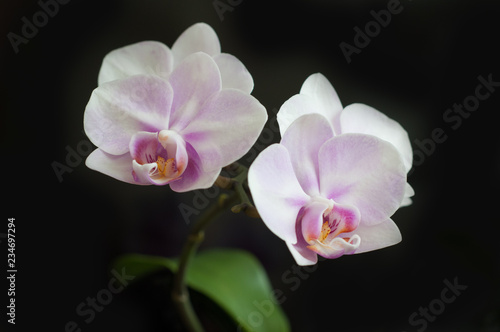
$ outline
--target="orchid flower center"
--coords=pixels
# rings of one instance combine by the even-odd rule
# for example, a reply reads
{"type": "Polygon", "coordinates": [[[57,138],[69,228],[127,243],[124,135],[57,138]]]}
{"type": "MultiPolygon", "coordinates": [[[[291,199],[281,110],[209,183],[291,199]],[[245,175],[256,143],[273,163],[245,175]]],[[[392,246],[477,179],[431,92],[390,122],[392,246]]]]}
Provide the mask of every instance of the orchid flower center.
{"type": "Polygon", "coordinates": [[[347,254],[353,253],[358,247],[360,243],[360,238],[357,234],[352,234],[358,227],[360,220],[359,210],[353,206],[335,203],[331,200],[316,200],[305,213],[310,214],[303,217],[304,237],[308,244],[307,248],[326,258],[335,258],[347,254]],[[317,212],[323,211],[319,218],[317,212]],[[321,223],[321,229],[318,224],[321,223]]]}
{"type": "Polygon", "coordinates": [[[180,135],[170,130],[163,130],[157,133],[140,132],[133,136],[130,145],[130,152],[133,159],[133,175],[136,181],[140,181],[145,180],[158,185],[163,185],[180,179],[187,165],[188,158],[186,150],[186,143],[180,135]]]}
{"type": "Polygon", "coordinates": [[[175,160],[176,159],[172,158],[165,160],[165,158],[158,156],[156,161],[157,167],[156,169],[161,176],[172,178],[177,172],[175,160]]]}
{"type": "MultiPolygon", "coordinates": [[[[352,212],[341,208],[336,204],[330,211],[326,211],[323,216],[323,223],[320,235],[318,239],[321,242],[326,244],[343,233],[347,233],[355,230],[359,223],[359,219],[354,216],[352,212]]],[[[345,236],[344,240],[349,242],[350,238],[345,236]]]]}

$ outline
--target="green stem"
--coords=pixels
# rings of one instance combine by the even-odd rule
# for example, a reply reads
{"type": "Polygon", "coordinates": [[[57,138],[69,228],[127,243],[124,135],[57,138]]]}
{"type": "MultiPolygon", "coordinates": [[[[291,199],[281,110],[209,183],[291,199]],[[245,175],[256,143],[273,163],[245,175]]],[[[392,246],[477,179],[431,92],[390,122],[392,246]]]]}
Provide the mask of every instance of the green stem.
{"type": "Polygon", "coordinates": [[[228,178],[220,175],[214,184],[224,189],[227,189],[235,191],[239,198],[240,203],[232,207],[231,210],[232,212],[237,213],[243,212],[247,215],[254,218],[260,218],[259,213],[253,205],[247,193],[247,189],[246,184],[248,173],[248,168],[236,162],[228,166],[227,165],[227,170],[238,173],[234,178],[228,178]]]}
{"type": "Polygon", "coordinates": [[[222,194],[216,203],[206,210],[193,227],[189,233],[181,253],[178,269],[175,275],[173,288],[172,297],[183,322],[188,330],[194,332],[202,332],[203,328],[191,304],[188,289],[186,283],[187,270],[191,261],[204,237],[204,230],[210,222],[217,218],[222,212],[234,204],[239,196],[235,192],[230,196],[222,194]]]}

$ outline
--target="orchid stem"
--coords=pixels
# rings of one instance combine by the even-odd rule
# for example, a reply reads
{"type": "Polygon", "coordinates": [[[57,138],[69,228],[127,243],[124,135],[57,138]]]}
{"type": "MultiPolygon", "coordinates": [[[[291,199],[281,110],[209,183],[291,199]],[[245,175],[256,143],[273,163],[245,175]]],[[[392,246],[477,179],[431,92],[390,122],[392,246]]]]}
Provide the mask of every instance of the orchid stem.
{"type": "Polygon", "coordinates": [[[253,205],[247,193],[248,188],[246,184],[248,173],[248,168],[236,162],[226,167],[228,171],[237,173],[236,177],[230,178],[220,175],[214,184],[224,189],[234,190],[239,197],[240,203],[232,207],[231,211],[235,213],[243,212],[247,215],[253,218],[260,218],[259,214],[257,210],[253,205]]]}
{"type": "Polygon", "coordinates": [[[187,273],[189,265],[204,237],[204,230],[208,225],[212,221],[228,208],[234,204],[239,196],[235,193],[229,196],[226,194],[221,195],[216,203],[209,208],[198,220],[189,233],[182,250],[177,271],[174,278],[174,283],[172,293],[172,297],[185,327],[190,331],[195,332],[202,332],[203,328],[191,304],[188,288],[186,284],[187,273]]]}

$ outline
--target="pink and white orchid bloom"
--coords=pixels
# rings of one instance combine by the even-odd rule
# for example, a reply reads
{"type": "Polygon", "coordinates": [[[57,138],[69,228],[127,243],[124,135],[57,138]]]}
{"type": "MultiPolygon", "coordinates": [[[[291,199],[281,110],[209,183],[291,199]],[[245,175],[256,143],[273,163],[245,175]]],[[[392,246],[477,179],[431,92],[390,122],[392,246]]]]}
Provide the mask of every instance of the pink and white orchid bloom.
{"type": "Polygon", "coordinates": [[[327,119],[319,114],[306,114],[294,121],[287,129],[280,143],[269,146],[256,159],[249,169],[248,180],[253,199],[262,219],[271,231],[285,241],[298,265],[309,265],[317,263],[317,254],[330,259],[350,254],[365,252],[389,246],[400,242],[401,236],[398,228],[390,217],[400,206],[405,193],[406,169],[402,156],[392,144],[373,135],[350,133],[335,136],[333,128],[327,119]]]}
{"type": "Polygon", "coordinates": [[[155,49],[158,43],[140,45],[115,51],[106,57],[99,78],[99,85],[93,92],[84,113],[84,128],[89,138],[98,148],[90,154],[86,161],[88,167],[125,182],[144,185],[170,185],[172,190],[179,192],[211,187],[223,167],[241,158],[256,141],[267,119],[267,111],[249,92],[253,86],[250,75],[235,57],[220,54],[218,39],[208,25],[198,24],[187,30],[175,43],[171,52],[165,45],[155,49]],[[247,77],[246,86],[237,85],[241,77],[247,77]],[[160,68],[159,72],[147,72],[152,68],[160,68]]]}
{"type": "MultiPolygon", "coordinates": [[[[277,119],[282,137],[292,122],[302,115],[316,113],[323,115],[329,121],[335,135],[339,135],[347,133],[359,133],[373,135],[393,144],[402,156],[407,173],[412,167],[413,154],[410,141],[407,132],[399,123],[373,108],[364,104],[356,103],[343,107],[335,90],[328,80],[320,73],[310,75],[304,82],[299,94],[294,95],[283,104],[277,115],[277,119]]],[[[411,197],[415,194],[412,188],[407,182],[405,190],[405,197],[400,206],[406,206],[412,203],[411,197]]]]}
{"type": "Polygon", "coordinates": [[[110,81],[140,74],[149,75],[156,75],[166,79],[185,58],[194,53],[202,52],[210,56],[218,66],[222,82],[222,88],[234,88],[250,94],[254,87],[253,78],[241,61],[231,54],[221,53],[221,47],[216,32],[208,25],[204,23],[196,23],[184,31],[173,44],[171,49],[163,43],[155,41],[143,41],[114,50],[107,54],[104,59],[98,77],[98,85],[110,81]]]}

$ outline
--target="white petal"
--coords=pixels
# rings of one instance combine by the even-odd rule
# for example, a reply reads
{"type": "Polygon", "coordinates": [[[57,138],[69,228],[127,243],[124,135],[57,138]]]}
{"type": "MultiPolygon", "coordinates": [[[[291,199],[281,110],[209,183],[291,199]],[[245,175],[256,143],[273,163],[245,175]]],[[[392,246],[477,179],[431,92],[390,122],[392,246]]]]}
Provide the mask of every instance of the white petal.
{"type": "Polygon", "coordinates": [[[308,114],[300,117],[289,126],[282,139],[281,144],[285,146],[289,152],[296,176],[305,192],[311,196],[319,195],[319,177],[318,154],[320,147],[328,140],[334,136],[333,131],[327,119],[323,116],[319,114],[308,114]]]}
{"type": "Polygon", "coordinates": [[[221,168],[243,157],[251,148],[259,136],[267,119],[267,113],[264,107],[252,96],[235,89],[224,89],[210,97],[190,123],[181,132],[185,140],[190,143],[199,155],[203,169],[209,171],[221,168]]]}
{"type": "Polygon", "coordinates": [[[203,52],[211,56],[214,56],[220,53],[220,43],[216,33],[210,26],[204,23],[198,23],[193,25],[184,31],[173,44],[172,51],[174,58],[174,66],[176,66],[191,54],[198,52],[203,52]]]}
{"type": "Polygon", "coordinates": [[[169,83],[157,76],[136,75],[123,79],[104,83],[94,90],[86,107],[84,115],[84,128],[87,135],[94,144],[108,153],[120,156],[129,150],[129,143],[132,136],[139,131],[155,132],[167,128],[172,104],[173,92],[169,83]]]}
{"type": "Polygon", "coordinates": [[[151,41],[145,41],[126,46],[112,51],[105,56],[98,77],[98,84],[100,85],[105,82],[140,74],[157,75],[165,78],[169,75],[173,68],[173,56],[169,48],[165,45],[159,42],[151,41]]]}
{"type": "Polygon", "coordinates": [[[362,253],[387,247],[401,242],[402,237],[400,232],[397,226],[391,219],[388,219],[383,222],[379,224],[371,226],[363,225],[359,225],[357,229],[351,233],[358,235],[361,239],[361,243],[359,247],[355,253],[362,253]]]}
{"type": "Polygon", "coordinates": [[[287,100],[280,108],[277,114],[277,120],[279,127],[281,136],[283,137],[289,126],[297,119],[303,115],[315,113],[318,108],[319,108],[313,98],[300,94],[296,94],[287,100]]]}
{"type": "Polygon", "coordinates": [[[96,149],[88,156],[85,162],[86,166],[89,168],[114,178],[118,180],[133,184],[144,185],[152,184],[148,181],[138,182],[134,179],[133,174],[132,158],[128,152],[119,156],[108,154],[100,149],[96,149]]]}
{"type": "Polygon", "coordinates": [[[329,120],[337,134],[339,133],[339,123],[338,119],[342,110],[342,105],[338,96],[335,90],[329,81],[320,73],[310,75],[301,86],[300,94],[308,96],[314,99],[319,107],[314,111],[321,114],[322,114],[329,120]]]}
{"type": "Polygon", "coordinates": [[[224,53],[221,53],[213,57],[219,68],[221,74],[222,82],[222,88],[232,88],[240,90],[245,93],[250,94],[253,89],[254,85],[253,79],[251,75],[247,69],[240,60],[232,55],[224,53]]]}
{"type": "Polygon", "coordinates": [[[415,193],[412,187],[407,183],[406,182],[405,192],[403,200],[401,204],[401,208],[402,207],[408,206],[412,204],[412,200],[411,197],[414,196],[415,193]]]}
{"type": "Polygon", "coordinates": [[[204,53],[199,52],[190,55],[183,60],[174,70],[169,78],[169,83],[171,84],[174,94],[170,119],[169,129],[179,132],[183,129],[195,119],[202,106],[207,100],[211,96],[221,90],[221,79],[219,70],[216,63],[211,57],[204,53]]]}
{"type": "Polygon", "coordinates": [[[393,144],[402,156],[407,172],[411,169],[412,163],[413,153],[408,135],[405,129],[397,122],[372,107],[362,104],[350,104],[343,111],[340,118],[341,128],[341,133],[362,133],[376,136],[393,144]]]}
{"type": "Polygon", "coordinates": [[[248,178],[249,187],[256,207],[262,219],[270,230],[284,241],[297,244],[296,224],[299,211],[310,198],[302,189],[295,176],[288,152],[284,146],[277,144],[273,144],[259,154],[249,169],[248,178]]]}
{"type": "Polygon", "coordinates": [[[342,134],[331,139],[322,146],[319,153],[320,189],[322,196],[339,203],[352,205],[359,209],[361,216],[361,222],[371,225],[379,223],[390,217],[400,206],[404,195],[406,180],[406,174],[401,156],[393,145],[372,135],[356,134],[342,134]]]}

